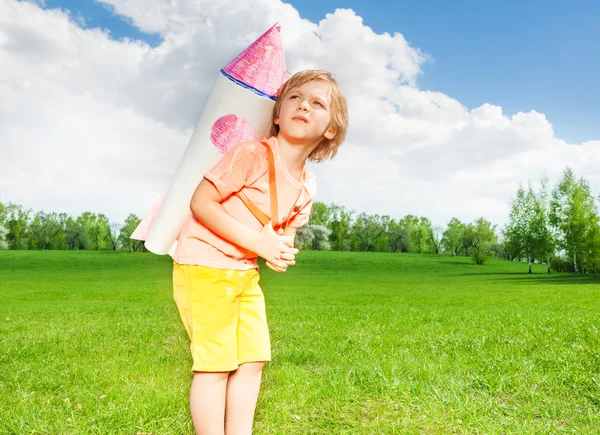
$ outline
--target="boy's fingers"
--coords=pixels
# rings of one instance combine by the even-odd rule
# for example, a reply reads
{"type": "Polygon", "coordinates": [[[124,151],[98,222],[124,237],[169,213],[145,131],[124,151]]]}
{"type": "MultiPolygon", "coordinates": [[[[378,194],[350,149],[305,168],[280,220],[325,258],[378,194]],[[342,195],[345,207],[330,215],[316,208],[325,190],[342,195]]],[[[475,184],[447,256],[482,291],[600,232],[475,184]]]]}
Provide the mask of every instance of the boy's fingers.
{"type": "Polygon", "coordinates": [[[266,265],[271,269],[277,272],[282,272],[286,270],[277,267],[270,262],[266,262],[266,265]]]}
{"type": "Polygon", "coordinates": [[[286,267],[287,269],[287,264],[281,261],[276,260],[272,262],[271,263],[272,269],[278,271],[285,271],[286,267]]]}
{"type": "Polygon", "coordinates": [[[295,255],[299,253],[299,250],[296,248],[285,246],[286,247],[281,250],[282,254],[290,254],[295,255]]]}

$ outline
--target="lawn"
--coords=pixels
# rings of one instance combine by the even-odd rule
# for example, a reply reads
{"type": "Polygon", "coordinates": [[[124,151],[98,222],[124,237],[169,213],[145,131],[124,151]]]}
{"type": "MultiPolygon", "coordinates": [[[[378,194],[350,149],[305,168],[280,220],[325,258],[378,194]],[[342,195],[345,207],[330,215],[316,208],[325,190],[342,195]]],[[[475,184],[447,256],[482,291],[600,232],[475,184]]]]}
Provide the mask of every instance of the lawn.
{"type": "MultiPolygon", "coordinates": [[[[282,275],[261,267],[273,346],[273,361],[266,366],[254,434],[600,434],[600,276],[546,274],[543,265],[534,265],[534,274],[526,275],[527,265],[493,260],[479,267],[466,258],[410,254],[301,252],[297,265],[282,275]]],[[[191,364],[187,338],[171,296],[170,259],[149,254],[112,252],[0,251],[0,434],[193,434],[187,406],[191,364]]]]}

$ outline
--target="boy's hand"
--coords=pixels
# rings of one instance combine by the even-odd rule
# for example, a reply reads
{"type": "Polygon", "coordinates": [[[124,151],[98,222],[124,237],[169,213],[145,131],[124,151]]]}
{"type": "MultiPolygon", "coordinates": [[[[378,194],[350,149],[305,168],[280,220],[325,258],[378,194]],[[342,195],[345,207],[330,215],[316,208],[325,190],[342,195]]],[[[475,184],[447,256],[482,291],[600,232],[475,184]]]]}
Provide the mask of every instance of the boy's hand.
{"type": "Polygon", "coordinates": [[[295,256],[299,251],[293,247],[293,242],[292,237],[283,235],[283,230],[276,234],[270,222],[263,227],[260,232],[257,242],[257,254],[266,260],[268,267],[276,271],[282,272],[286,270],[288,265],[295,265],[295,256]]]}
{"type": "MultiPolygon", "coordinates": [[[[280,272],[284,272],[286,271],[288,266],[296,264],[295,263],[295,256],[290,254],[282,254],[282,260],[286,263],[285,267],[278,267],[267,261],[266,264],[269,268],[275,271],[280,272]]],[[[283,229],[280,228],[277,232],[277,235],[282,236],[285,234],[283,229]]],[[[288,245],[288,246],[293,248],[292,244],[288,245]]]]}

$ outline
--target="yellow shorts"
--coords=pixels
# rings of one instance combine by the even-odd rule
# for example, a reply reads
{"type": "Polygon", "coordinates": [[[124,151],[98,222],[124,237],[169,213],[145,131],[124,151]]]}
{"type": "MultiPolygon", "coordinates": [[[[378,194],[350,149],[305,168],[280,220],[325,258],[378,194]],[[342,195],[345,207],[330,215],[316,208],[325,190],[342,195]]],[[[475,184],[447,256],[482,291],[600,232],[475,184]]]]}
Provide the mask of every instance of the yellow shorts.
{"type": "Polygon", "coordinates": [[[239,365],[248,362],[271,361],[270,340],[266,318],[264,298],[259,282],[259,275],[257,269],[245,270],[231,270],[193,265],[181,265],[174,262],[173,275],[174,297],[182,320],[190,337],[193,362],[192,370],[198,372],[222,372],[236,370],[239,365]]]}

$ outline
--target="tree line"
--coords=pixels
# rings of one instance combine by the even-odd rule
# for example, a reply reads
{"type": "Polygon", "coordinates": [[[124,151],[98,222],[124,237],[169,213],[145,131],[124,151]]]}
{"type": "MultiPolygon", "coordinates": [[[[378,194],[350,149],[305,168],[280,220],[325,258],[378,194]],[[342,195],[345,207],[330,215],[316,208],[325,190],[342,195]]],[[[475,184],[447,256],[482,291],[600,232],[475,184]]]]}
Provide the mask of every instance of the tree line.
{"type": "Polygon", "coordinates": [[[301,249],[347,251],[434,254],[447,253],[451,255],[462,255],[471,256],[476,263],[481,264],[492,255],[498,240],[496,233],[496,226],[482,217],[470,223],[464,223],[454,217],[445,228],[433,225],[428,218],[409,214],[397,220],[385,215],[363,213],[357,214],[343,206],[316,202],[313,206],[309,224],[298,231],[296,244],[301,249]]]}
{"type": "MultiPolygon", "coordinates": [[[[561,179],[551,191],[548,180],[542,179],[540,191],[534,191],[530,182],[527,188],[520,186],[515,197],[511,202],[510,215],[504,228],[500,229],[482,217],[470,222],[463,222],[454,216],[445,227],[434,225],[428,218],[410,214],[398,219],[379,214],[359,213],[340,205],[314,202],[309,224],[297,231],[296,244],[300,249],[346,251],[433,254],[471,257],[476,264],[483,264],[490,256],[527,263],[529,273],[533,262],[548,264],[548,270],[593,273],[600,273],[600,221],[596,201],[586,180],[575,176],[571,169],[566,168],[561,179]]],[[[112,222],[103,214],[85,212],[75,218],[63,213],[34,212],[14,203],[0,204],[0,249],[126,250],[131,251],[144,251],[143,242],[129,239],[141,219],[131,213],[122,224],[112,222]]]]}
{"type": "Polygon", "coordinates": [[[488,258],[494,257],[527,263],[529,274],[533,263],[546,263],[549,271],[595,273],[600,273],[600,220],[596,201],[600,201],[600,196],[595,198],[592,193],[588,182],[583,178],[578,179],[570,168],[565,168],[561,179],[551,191],[547,178],[542,179],[539,191],[535,192],[530,182],[527,189],[520,186],[515,197],[511,202],[510,214],[505,227],[499,230],[483,217],[467,224],[454,216],[444,228],[432,224],[429,219],[409,214],[397,220],[387,215],[360,213],[335,204],[315,203],[308,225],[298,231],[297,245],[305,249],[328,249],[342,251],[428,253],[472,257],[474,262],[481,264],[488,258]]]}
{"type": "Polygon", "coordinates": [[[74,218],[65,213],[39,211],[34,214],[32,210],[15,203],[0,204],[0,249],[23,250],[120,250],[143,251],[143,242],[131,239],[131,235],[140,222],[140,218],[133,214],[128,215],[123,224],[111,222],[107,216],[101,213],[94,213],[87,211],[74,218]]]}

